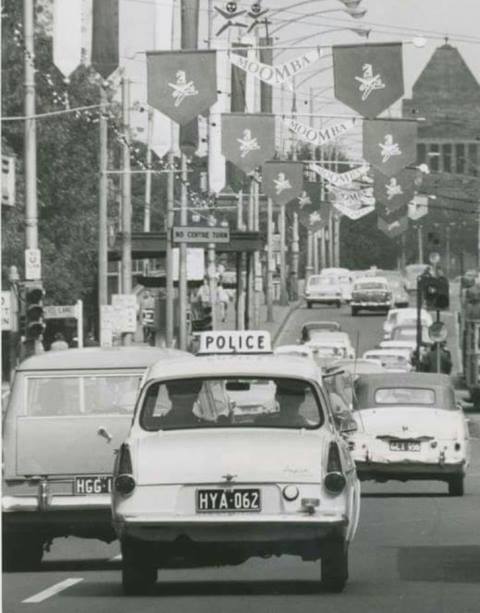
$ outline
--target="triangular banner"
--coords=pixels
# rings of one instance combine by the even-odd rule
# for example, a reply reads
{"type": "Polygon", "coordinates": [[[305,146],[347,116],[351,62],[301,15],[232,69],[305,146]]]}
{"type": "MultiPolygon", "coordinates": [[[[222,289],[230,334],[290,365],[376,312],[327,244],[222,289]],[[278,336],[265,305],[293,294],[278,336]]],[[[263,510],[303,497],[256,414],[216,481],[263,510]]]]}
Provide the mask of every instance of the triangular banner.
{"type": "Polygon", "coordinates": [[[229,113],[231,114],[222,114],[222,152],[226,159],[246,173],[252,172],[256,168],[272,158],[275,152],[275,120],[273,115],[264,114],[229,113]]]}
{"type": "Polygon", "coordinates": [[[361,45],[341,45],[332,47],[334,78],[334,89],[336,98],[363,116],[369,118],[375,118],[403,95],[404,91],[403,74],[402,43],[374,43],[361,45]]]}
{"type": "Polygon", "coordinates": [[[376,200],[382,202],[389,210],[396,210],[411,201],[414,195],[415,185],[414,180],[417,172],[408,169],[404,170],[394,177],[387,177],[382,173],[374,169],[373,173],[374,181],[374,195],[376,200]]]}
{"type": "Polygon", "coordinates": [[[298,197],[291,202],[290,206],[293,211],[297,212],[301,211],[304,207],[313,205],[314,206],[319,207],[320,200],[321,184],[320,182],[310,182],[304,181],[302,190],[298,197]]]}
{"type": "Polygon", "coordinates": [[[82,0],[55,0],[53,10],[53,62],[67,80],[73,72],[79,65],[81,61],[82,45],[82,0]]]}
{"type": "Polygon", "coordinates": [[[147,52],[147,99],[149,105],[165,114],[180,125],[185,125],[199,115],[206,112],[217,101],[216,50],[210,50],[204,51],[192,50],[166,51],[147,52]]]}
{"type": "Polygon", "coordinates": [[[364,120],[363,125],[363,155],[364,159],[386,176],[391,177],[396,175],[407,166],[414,163],[416,159],[417,122],[413,121],[380,119],[382,120],[364,120]]]}
{"type": "Polygon", "coordinates": [[[262,170],[262,189],[264,194],[273,200],[273,202],[279,205],[284,205],[296,198],[303,192],[303,165],[301,162],[279,161],[269,161],[264,164],[262,170]]]}
{"type": "Polygon", "coordinates": [[[316,232],[324,228],[328,223],[330,206],[325,202],[321,202],[320,205],[316,205],[310,204],[306,205],[299,211],[298,216],[299,222],[311,232],[316,232]]]}
{"type": "Polygon", "coordinates": [[[334,140],[352,128],[355,124],[355,119],[349,119],[339,122],[321,130],[317,130],[299,121],[292,117],[293,118],[284,118],[284,121],[287,127],[292,131],[301,139],[310,144],[318,146],[323,145],[334,140]]]}

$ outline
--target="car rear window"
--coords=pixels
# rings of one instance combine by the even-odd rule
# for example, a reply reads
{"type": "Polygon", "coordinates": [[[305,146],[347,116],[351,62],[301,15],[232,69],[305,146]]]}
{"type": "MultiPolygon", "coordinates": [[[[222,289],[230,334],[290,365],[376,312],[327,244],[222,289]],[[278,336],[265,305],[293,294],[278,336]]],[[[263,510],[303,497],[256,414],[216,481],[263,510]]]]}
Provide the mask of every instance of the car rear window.
{"type": "Polygon", "coordinates": [[[407,404],[418,405],[431,405],[435,404],[436,398],[435,390],[428,388],[411,388],[403,387],[401,388],[382,388],[375,391],[374,399],[376,404],[385,405],[403,405],[407,404]]]}
{"type": "Polygon", "coordinates": [[[83,414],[132,414],[142,374],[92,375],[78,376],[55,376],[27,377],[27,397],[26,412],[28,416],[82,415],[83,414]]]}
{"type": "Polygon", "coordinates": [[[321,426],[324,420],[322,408],[315,389],[307,382],[298,379],[238,377],[230,377],[222,379],[206,378],[184,378],[176,380],[152,382],[144,395],[140,412],[140,426],[149,431],[222,427],[227,428],[242,427],[303,428],[312,429],[321,426]]]}

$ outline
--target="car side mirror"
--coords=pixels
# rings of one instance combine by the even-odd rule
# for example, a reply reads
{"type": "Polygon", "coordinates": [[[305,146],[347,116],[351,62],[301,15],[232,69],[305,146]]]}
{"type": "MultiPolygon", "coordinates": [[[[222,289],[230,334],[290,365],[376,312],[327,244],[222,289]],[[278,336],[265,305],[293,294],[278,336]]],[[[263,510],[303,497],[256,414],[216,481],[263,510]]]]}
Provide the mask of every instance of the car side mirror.
{"type": "Polygon", "coordinates": [[[358,430],[358,426],[356,422],[353,418],[349,417],[348,417],[343,420],[340,424],[339,430],[341,434],[350,434],[357,431],[358,430]]]}

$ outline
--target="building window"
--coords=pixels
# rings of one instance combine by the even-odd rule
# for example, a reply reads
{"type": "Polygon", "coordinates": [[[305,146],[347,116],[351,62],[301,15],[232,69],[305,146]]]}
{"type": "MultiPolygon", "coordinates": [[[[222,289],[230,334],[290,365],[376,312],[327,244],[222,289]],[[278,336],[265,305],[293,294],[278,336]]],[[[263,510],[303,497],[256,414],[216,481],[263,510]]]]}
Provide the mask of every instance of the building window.
{"type": "Polygon", "coordinates": [[[456,144],[455,147],[456,166],[455,171],[458,174],[465,174],[465,144],[456,144]]]}
{"type": "Polygon", "coordinates": [[[442,144],[442,159],[443,171],[448,173],[452,173],[452,144],[442,144]]]}
{"type": "Polygon", "coordinates": [[[440,146],[437,144],[431,144],[429,150],[429,163],[430,169],[434,172],[438,172],[440,168],[440,146]]]}
{"type": "Polygon", "coordinates": [[[467,174],[470,174],[474,176],[478,176],[479,172],[478,148],[478,143],[470,143],[468,146],[468,167],[467,174]]]}
{"type": "Polygon", "coordinates": [[[418,143],[417,146],[417,164],[421,164],[426,162],[426,145],[423,143],[418,143]]]}

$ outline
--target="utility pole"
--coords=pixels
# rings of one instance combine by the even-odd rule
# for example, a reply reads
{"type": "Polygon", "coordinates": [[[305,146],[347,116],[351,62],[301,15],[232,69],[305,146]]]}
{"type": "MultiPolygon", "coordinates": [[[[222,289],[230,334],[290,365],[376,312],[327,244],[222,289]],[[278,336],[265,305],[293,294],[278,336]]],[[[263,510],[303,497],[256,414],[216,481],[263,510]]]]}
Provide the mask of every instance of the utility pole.
{"type": "MultiPolygon", "coordinates": [[[[188,298],[187,289],[187,242],[181,242],[179,248],[179,279],[178,283],[179,307],[179,349],[186,351],[188,342],[187,325],[187,302],[188,298]]],[[[181,175],[182,179],[181,190],[181,199],[180,222],[180,226],[186,226],[188,221],[188,199],[187,180],[188,176],[187,169],[187,160],[186,155],[182,152],[181,159],[181,175]]]]}
{"type": "Polygon", "coordinates": [[[280,207],[279,219],[280,251],[280,304],[284,306],[288,305],[288,298],[286,288],[286,221],[285,206],[283,203],[280,207]]]}
{"type": "MultiPolygon", "coordinates": [[[[122,95],[123,151],[122,196],[122,294],[131,294],[132,288],[132,269],[131,246],[131,227],[132,215],[131,192],[130,142],[130,81],[124,76],[122,80],[122,95]]],[[[132,333],[127,333],[123,335],[123,345],[130,345],[132,341],[132,333]]]]}
{"type": "Polygon", "coordinates": [[[34,63],[35,59],[34,38],[34,0],[24,0],[24,42],[25,46],[24,65],[24,92],[25,130],[24,134],[25,140],[24,148],[25,162],[25,215],[26,237],[26,249],[38,249],[38,218],[37,195],[36,127],[35,112],[35,68],[34,63]]]}
{"type": "Polygon", "coordinates": [[[273,305],[273,275],[274,271],[273,250],[273,203],[271,198],[267,198],[267,258],[266,295],[267,317],[267,322],[274,322],[273,305]]]}
{"type": "Polygon", "coordinates": [[[165,220],[166,242],[165,274],[166,280],[165,326],[165,341],[167,347],[173,347],[174,309],[174,294],[173,271],[173,258],[172,231],[174,220],[174,197],[175,163],[172,149],[168,154],[167,197],[167,206],[165,220]]]}
{"type": "Polygon", "coordinates": [[[451,265],[450,258],[451,260],[450,245],[450,226],[447,222],[446,229],[446,243],[445,264],[445,274],[447,278],[450,276],[450,269],[451,265]]]}
{"type": "MultiPolygon", "coordinates": [[[[316,271],[318,274],[320,268],[326,267],[326,253],[325,230],[325,225],[320,231],[320,246],[321,254],[319,267],[316,271]]],[[[320,202],[323,203],[325,199],[325,187],[323,179],[320,185],[320,202]]],[[[324,156],[324,152],[322,146],[320,149],[320,162],[323,166],[324,156]]],[[[317,244],[317,252],[318,250],[318,242],[317,244]]]]}
{"type": "Polygon", "coordinates": [[[149,109],[148,115],[147,134],[147,145],[146,160],[147,172],[145,176],[145,190],[144,213],[144,217],[143,232],[151,232],[151,205],[152,183],[152,175],[151,171],[152,161],[152,153],[151,144],[153,128],[153,109],[149,109]]]}
{"type": "Polygon", "coordinates": [[[422,264],[424,259],[423,252],[423,229],[421,224],[417,225],[417,229],[418,251],[418,263],[422,264]]]}
{"type": "MultiPolygon", "coordinates": [[[[107,229],[108,217],[107,213],[108,201],[108,178],[107,174],[108,166],[108,131],[106,111],[107,99],[106,91],[102,83],[100,87],[100,106],[99,129],[100,144],[99,193],[99,218],[98,271],[98,312],[100,317],[101,307],[108,304],[108,242],[107,229]]],[[[99,316],[99,329],[101,325],[101,319],[99,316]]],[[[98,338],[102,337],[100,328],[98,338]]]]}
{"type": "MultiPolygon", "coordinates": [[[[243,253],[236,253],[236,270],[237,284],[236,307],[236,330],[242,330],[245,328],[245,290],[244,267],[244,262],[245,258],[243,253]]],[[[237,228],[240,232],[245,230],[243,220],[243,192],[240,190],[238,194],[237,205],[237,228]]]]}
{"type": "MultiPolygon", "coordinates": [[[[291,261],[291,282],[290,284],[292,297],[295,301],[298,297],[298,285],[299,253],[299,227],[298,214],[295,210],[293,213],[292,228],[291,261]]],[[[292,132],[292,160],[297,161],[298,157],[296,136],[292,132]]],[[[297,111],[297,107],[295,89],[295,78],[292,79],[293,92],[292,107],[292,117],[295,118],[294,112],[295,114],[297,111]]],[[[311,257],[312,250],[310,248],[309,252],[311,257]]]]}
{"type": "Polygon", "coordinates": [[[334,233],[335,237],[334,250],[334,256],[335,266],[338,267],[340,266],[340,224],[341,220],[339,214],[334,214],[334,233]]]}

